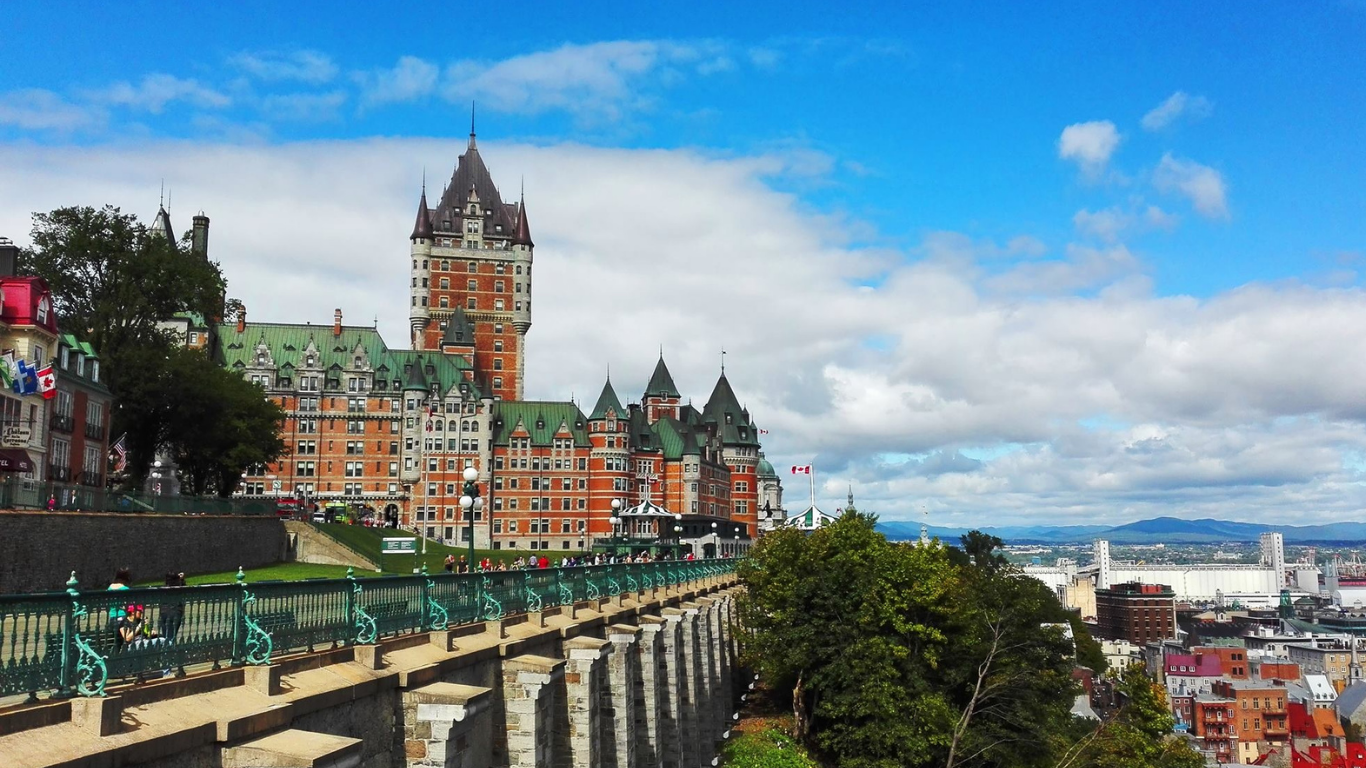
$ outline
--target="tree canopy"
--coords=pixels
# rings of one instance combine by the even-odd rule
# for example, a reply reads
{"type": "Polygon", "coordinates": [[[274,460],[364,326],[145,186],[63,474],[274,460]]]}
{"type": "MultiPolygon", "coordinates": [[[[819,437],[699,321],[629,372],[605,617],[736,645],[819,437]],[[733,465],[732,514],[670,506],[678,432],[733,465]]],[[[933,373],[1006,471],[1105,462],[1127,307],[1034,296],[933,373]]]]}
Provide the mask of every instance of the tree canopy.
{"type": "MultiPolygon", "coordinates": [[[[102,358],[105,381],[115,397],[112,434],[125,434],[129,451],[129,485],[141,484],[159,449],[174,452],[188,486],[196,492],[232,493],[246,465],[274,460],[284,448],[278,430],[284,414],[255,386],[217,365],[212,348],[206,352],[183,349],[161,323],[179,314],[193,314],[211,323],[225,311],[224,280],[217,264],[188,248],[189,236],[176,243],[147,228],[133,215],[109,206],[63,208],[33,215],[32,247],[21,252],[19,269],[43,278],[50,286],[61,329],[91,344],[102,358]]],[[[239,305],[227,299],[228,308],[239,305]]]]}
{"type": "MultiPolygon", "coordinates": [[[[1042,583],[1022,575],[1000,555],[1001,540],[975,531],[963,538],[963,548],[890,542],[875,530],[873,517],[851,510],[831,525],[808,534],[785,528],[766,534],[739,568],[747,593],[743,603],[745,657],[771,690],[790,691],[798,735],[829,763],[844,768],[891,768],[895,766],[1054,768],[1069,759],[1074,768],[1099,768],[1100,747],[1115,742],[1115,733],[1102,736],[1070,713],[1080,687],[1071,679],[1079,647],[1094,646],[1085,628],[1042,583]]],[[[1171,724],[1152,723],[1123,733],[1145,744],[1162,745],[1171,724]]]]}

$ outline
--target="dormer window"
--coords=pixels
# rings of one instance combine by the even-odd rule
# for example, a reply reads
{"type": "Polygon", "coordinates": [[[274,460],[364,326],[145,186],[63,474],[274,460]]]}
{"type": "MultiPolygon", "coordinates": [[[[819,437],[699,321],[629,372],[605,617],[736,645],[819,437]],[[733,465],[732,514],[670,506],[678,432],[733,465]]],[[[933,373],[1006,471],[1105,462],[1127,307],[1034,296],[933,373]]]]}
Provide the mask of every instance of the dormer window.
{"type": "Polygon", "coordinates": [[[69,369],[69,349],[63,346],[60,350],[60,367],[64,369],[69,369]]]}
{"type": "Polygon", "coordinates": [[[256,359],[257,366],[265,366],[266,355],[262,352],[258,352],[256,359]]]}
{"type": "Polygon", "coordinates": [[[312,355],[306,356],[306,365],[310,367],[314,366],[315,359],[312,355]]]}
{"type": "Polygon", "coordinates": [[[81,354],[76,354],[76,371],[78,376],[84,376],[85,360],[85,356],[81,354]]]}
{"type": "Polygon", "coordinates": [[[92,382],[99,383],[99,363],[95,360],[91,360],[91,370],[90,377],[92,382]]]}

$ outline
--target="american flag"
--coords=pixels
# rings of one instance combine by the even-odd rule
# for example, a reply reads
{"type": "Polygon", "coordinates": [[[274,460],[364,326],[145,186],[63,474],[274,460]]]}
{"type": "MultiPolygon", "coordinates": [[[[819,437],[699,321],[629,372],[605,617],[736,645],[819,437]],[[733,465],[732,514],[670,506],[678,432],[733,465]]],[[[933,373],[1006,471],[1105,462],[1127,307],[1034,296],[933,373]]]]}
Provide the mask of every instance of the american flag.
{"type": "Polygon", "coordinates": [[[114,460],[114,464],[113,471],[117,473],[125,470],[127,462],[126,433],[118,438],[109,448],[114,460]]]}

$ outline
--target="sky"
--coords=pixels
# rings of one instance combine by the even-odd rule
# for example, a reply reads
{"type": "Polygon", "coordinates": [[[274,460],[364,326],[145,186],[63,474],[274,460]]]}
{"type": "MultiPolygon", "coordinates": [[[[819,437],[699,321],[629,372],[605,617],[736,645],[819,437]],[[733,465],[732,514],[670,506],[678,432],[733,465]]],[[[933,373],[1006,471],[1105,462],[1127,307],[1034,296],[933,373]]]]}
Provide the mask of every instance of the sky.
{"type": "Polygon", "coordinates": [[[407,239],[423,180],[437,194],[466,146],[473,112],[480,150],[506,200],[525,191],[540,284],[528,346],[527,397],[594,403],[608,367],[623,398],[637,399],[661,349],[681,389],[700,406],[713,388],[725,349],[726,374],[766,435],[765,452],[785,479],[788,510],[804,509],[810,489],[789,467],[814,464],[817,504],[832,512],[852,487],[860,507],[887,518],[947,525],[1119,523],[1160,515],[1300,524],[1359,518],[1366,496],[1366,300],[1361,277],[1366,246],[1366,1],[1209,3],[1184,6],[1104,3],[621,3],[395,7],[369,3],[7,3],[0,28],[0,235],[27,244],[32,213],[69,205],[117,205],[150,221],[164,192],[177,228],[201,209],[212,218],[210,251],[253,320],[330,323],[334,307],[352,324],[377,325],[392,347],[406,343],[407,239]]]}

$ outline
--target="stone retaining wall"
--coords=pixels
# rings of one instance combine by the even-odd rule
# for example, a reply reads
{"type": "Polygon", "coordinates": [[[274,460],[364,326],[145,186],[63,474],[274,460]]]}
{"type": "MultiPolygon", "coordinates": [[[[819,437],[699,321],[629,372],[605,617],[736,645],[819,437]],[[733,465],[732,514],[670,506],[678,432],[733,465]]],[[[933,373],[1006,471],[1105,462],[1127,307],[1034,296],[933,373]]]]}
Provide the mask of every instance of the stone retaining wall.
{"type": "Polygon", "coordinates": [[[171,572],[217,572],[268,565],[286,560],[288,544],[284,525],[274,517],[208,516],[134,513],[99,513],[0,511],[0,594],[63,590],[71,573],[75,570],[82,591],[106,587],[118,568],[130,568],[135,581],[158,579],[171,572]]]}

